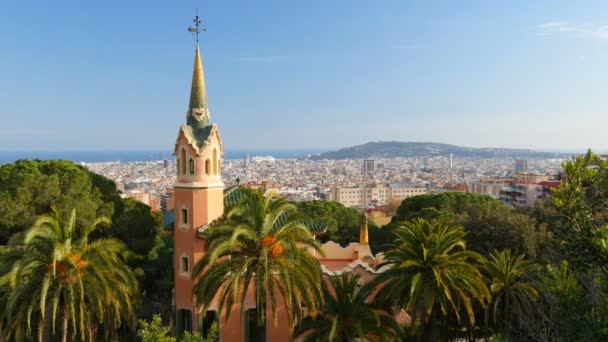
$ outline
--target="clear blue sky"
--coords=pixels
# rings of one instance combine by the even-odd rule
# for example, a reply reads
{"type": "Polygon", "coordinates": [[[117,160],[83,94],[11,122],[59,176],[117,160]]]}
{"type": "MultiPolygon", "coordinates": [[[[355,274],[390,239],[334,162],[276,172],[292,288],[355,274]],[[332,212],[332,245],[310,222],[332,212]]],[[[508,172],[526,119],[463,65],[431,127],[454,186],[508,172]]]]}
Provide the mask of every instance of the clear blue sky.
{"type": "Polygon", "coordinates": [[[514,147],[548,149],[608,148],[608,1],[453,1],[265,0],[219,1],[4,1],[0,5],[0,149],[120,149],[170,149],[187,109],[194,45],[192,36],[186,32],[197,6],[207,31],[201,39],[210,108],[228,149],[253,148],[335,148],[378,140],[431,141],[470,146],[514,147]]]}

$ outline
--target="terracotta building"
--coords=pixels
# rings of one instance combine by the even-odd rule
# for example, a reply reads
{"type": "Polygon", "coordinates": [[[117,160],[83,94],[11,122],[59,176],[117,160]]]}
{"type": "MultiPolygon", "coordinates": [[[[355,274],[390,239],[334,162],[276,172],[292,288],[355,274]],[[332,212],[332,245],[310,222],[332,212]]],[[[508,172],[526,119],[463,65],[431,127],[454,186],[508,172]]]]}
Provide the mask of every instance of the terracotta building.
{"type": "MultiPolygon", "coordinates": [[[[212,305],[209,311],[203,313],[194,305],[192,292],[194,281],[192,274],[193,266],[205,255],[203,230],[214,220],[223,214],[225,201],[229,204],[235,188],[225,189],[220,172],[223,147],[218,127],[211,121],[206,94],[203,66],[198,45],[195,54],[190,99],[186,117],[186,123],[180,126],[174,150],[177,168],[177,176],[172,195],[174,222],[174,261],[175,279],[174,298],[176,317],[176,332],[179,336],[184,331],[206,331],[213,320],[219,320],[220,341],[291,341],[291,332],[287,324],[285,316],[280,314],[285,308],[280,308],[278,326],[270,323],[264,328],[258,328],[255,319],[255,302],[252,292],[245,302],[245,309],[242,315],[240,305],[235,305],[228,322],[218,315],[216,311],[217,307],[212,305]]],[[[381,261],[372,254],[368,243],[367,224],[361,226],[360,242],[343,247],[331,242],[323,245],[326,256],[318,256],[324,275],[327,276],[350,272],[361,275],[365,283],[377,272],[373,267],[381,261]]],[[[267,322],[273,322],[269,315],[267,322]]]]}

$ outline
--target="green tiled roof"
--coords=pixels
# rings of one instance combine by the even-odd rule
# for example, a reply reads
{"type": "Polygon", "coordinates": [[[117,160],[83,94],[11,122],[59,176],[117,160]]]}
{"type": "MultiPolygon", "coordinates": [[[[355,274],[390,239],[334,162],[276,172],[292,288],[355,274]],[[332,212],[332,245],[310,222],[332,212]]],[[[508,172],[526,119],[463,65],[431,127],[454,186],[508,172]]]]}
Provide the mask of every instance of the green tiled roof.
{"type": "Polygon", "coordinates": [[[201,127],[197,127],[189,124],[185,126],[187,133],[194,142],[195,140],[199,149],[202,148],[205,142],[209,137],[211,133],[212,129],[212,125],[201,127]]]}
{"type": "Polygon", "coordinates": [[[205,82],[204,75],[204,71],[201,57],[200,52],[198,46],[196,47],[195,57],[193,69],[193,74],[191,87],[191,91],[189,105],[189,109],[198,108],[207,108],[207,102],[205,82]]]}
{"type": "Polygon", "coordinates": [[[206,89],[202,61],[199,49],[197,46],[196,50],[194,63],[188,112],[187,111],[186,129],[186,133],[191,140],[195,141],[199,148],[201,148],[209,137],[213,126],[210,121],[210,116],[207,104],[206,89]]]}

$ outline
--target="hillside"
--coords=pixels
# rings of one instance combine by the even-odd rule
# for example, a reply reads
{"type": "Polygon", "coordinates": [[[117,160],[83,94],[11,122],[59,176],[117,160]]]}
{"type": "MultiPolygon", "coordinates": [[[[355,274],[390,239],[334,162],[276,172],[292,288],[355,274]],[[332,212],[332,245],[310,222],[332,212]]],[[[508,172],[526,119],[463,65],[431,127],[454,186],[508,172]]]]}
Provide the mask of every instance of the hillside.
{"type": "Polygon", "coordinates": [[[502,158],[556,158],[569,156],[569,154],[562,153],[538,152],[532,150],[520,149],[496,148],[476,148],[462,147],[448,144],[428,142],[407,142],[389,141],[371,142],[365,144],[322,153],[311,157],[314,159],[348,159],[371,158],[381,158],[435,156],[452,154],[456,157],[502,158]]]}

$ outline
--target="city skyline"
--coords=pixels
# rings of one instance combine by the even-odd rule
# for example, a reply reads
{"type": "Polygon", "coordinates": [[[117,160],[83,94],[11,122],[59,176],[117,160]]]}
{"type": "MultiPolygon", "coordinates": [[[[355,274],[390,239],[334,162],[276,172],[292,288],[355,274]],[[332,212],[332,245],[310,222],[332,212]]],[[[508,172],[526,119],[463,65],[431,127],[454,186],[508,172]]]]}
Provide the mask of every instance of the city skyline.
{"type": "Polygon", "coordinates": [[[541,1],[530,4],[523,1],[500,5],[471,0],[454,4],[443,0],[419,4],[385,1],[375,6],[363,1],[309,2],[305,5],[268,1],[254,5],[246,2],[190,2],[177,6],[159,2],[84,4],[69,1],[33,6],[28,1],[4,5],[0,31],[5,63],[0,64],[0,113],[3,123],[0,132],[0,149],[60,150],[81,149],[101,150],[160,149],[173,143],[176,124],[184,120],[187,104],[187,91],[194,40],[186,31],[196,6],[207,30],[201,38],[212,120],[221,126],[227,149],[336,149],[378,140],[429,141],[474,147],[499,147],[562,150],[605,149],[603,129],[608,122],[604,115],[607,103],[601,91],[608,75],[597,71],[608,55],[608,28],[600,15],[608,6],[600,1],[587,1],[586,6],[568,7],[566,2],[541,1]]]}

